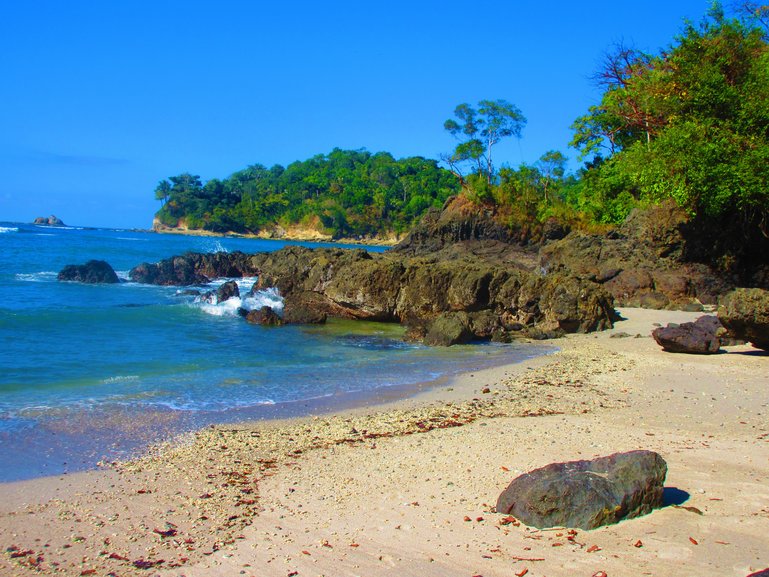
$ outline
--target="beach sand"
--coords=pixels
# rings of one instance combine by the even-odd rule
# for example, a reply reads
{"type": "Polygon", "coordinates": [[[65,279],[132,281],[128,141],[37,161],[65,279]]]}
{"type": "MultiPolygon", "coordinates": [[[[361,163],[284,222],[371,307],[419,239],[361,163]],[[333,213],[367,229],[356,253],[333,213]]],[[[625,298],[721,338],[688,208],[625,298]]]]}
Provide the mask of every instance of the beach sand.
{"type": "Polygon", "coordinates": [[[133,462],[114,464],[106,470],[0,485],[0,575],[293,576],[592,576],[602,571],[609,577],[646,575],[741,576],[769,567],[769,355],[747,345],[728,347],[722,355],[702,356],[665,354],[648,335],[656,323],[691,321],[702,314],[621,308],[624,318],[612,331],[560,338],[558,354],[468,374],[413,398],[328,416],[206,429],[133,462]],[[499,494],[516,475],[552,462],[588,458],[634,449],[657,450],[668,462],[667,506],[646,516],[592,531],[538,530],[507,522],[492,510],[499,494]]]}

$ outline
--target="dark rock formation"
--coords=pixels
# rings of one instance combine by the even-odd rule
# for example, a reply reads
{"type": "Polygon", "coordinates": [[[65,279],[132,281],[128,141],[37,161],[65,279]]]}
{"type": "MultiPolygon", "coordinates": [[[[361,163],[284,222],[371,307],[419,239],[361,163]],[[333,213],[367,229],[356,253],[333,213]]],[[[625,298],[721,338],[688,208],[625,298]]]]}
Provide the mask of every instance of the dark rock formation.
{"type": "Polygon", "coordinates": [[[433,209],[427,212],[404,240],[395,247],[394,251],[415,256],[432,255],[447,246],[466,241],[477,240],[495,240],[509,243],[515,239],[509,229],[496,221],[494,207],[486,207],[480,206],[461,196],[451,197],[446,201],[442,210],[433,209]]]}
{"type": "Polygon", "coordinates": [[[665,327],[656,328],[652,333],[652,338],[666,351],[676,353],[703,354],[713,354],[719,352],[721,344],[720,336],[725,332],[717,317],[711,316],[702,316],[694,322],[678,324],[669,324],[665,327]]]}
{"type": "Polygon", "coordinates": [[[114,270],[106,261],[98,260],[91,260],[82,265],[67,265],[59,272],[57,277],[59,281],[73,281],[92,284],[112,284],[120,282],[114,270]]]}
{"type": "Polygon", "coordinates": [[[283,319],[268,306],[264,306],[259,309],[248,311],[245,316],[246,319],[249,323],[270,326],[279,326],[283,324],[283,319]]]}
{"type": "Polygon", "coordinates": [[[423,339],[424,343],[428,345],[439,346],[448,346],[470,342],[474,337],[468,313],[462,311],[443,313],[431,321],[426,329],[426,333],[423,339]]]}
{"type": "Polygon", "coordinates": [[[659,454],[649,451],[633,451],[626,453],[619,453],[589,461],[578,461],[552,464],[517,477],[501,494],[497,502],[496,512],[512,515],[525,524],[539,528],[559,526],[592,529],[649,513],[663,504],[663,485],[668,466],[659,454]]]}
{"type": "Polygon", "coordinates": [[[231,298],[236,298],[240,297],[239,287],[236,281],[227,281],[218,288],[216,292],[216,300],[220,303],[225,301],[231,298]]]}
{"type": "Polygon", "coordinates": [[[754,288],[752,289],[737,289],[729,293],[722,299],[718,314],[719,320],[727,330],[730,336],[750,342],[756,347],[765,350],[769,350],[769,291],[754,288]]]}
{"type": "Polygon", "coordinates": [[[286,324],[323,324],[327,321],[328,311],[334,309],[330,301],[318,293],[310,291],[298,291],[290,294],[284,300],[283,319],[286,324]]]}
{"type": "Polygon", "coordinates": [[[669,203],[649,209],[633,211],[623,225],[607,234],[588,234],[573,232],[561,240],[544,245],[540,251],[540,265],[545,271],[564,270],[582,277],[590,278],[604,285],[619,305],[652,308],[682,308],[691,303],[715,304],[719,296],[731,290],[733,283],[721,273],[706,264],[686,260],[686,242],[685,232],[689,217],[684,211],[669,203]]]}
{"type": "Polygon", "coordinates": [[[37,225],[58,226],[66,226],[63,221],[54,215],[49,216],[51,217],[38,217],[34,219],[33,224],[37,225]]]}
{"type": "Polygon", "coordinates": [[[494,259],[489,261],[458,252],[451,258],[410,257],[395,253],[373,254],[359,250],[288,247],[275,252],[245,255],[239,253],[208,255],[189,254],[165,260],[153,265],[143,264],[131,271],[132,280],[162,284],[193,284],[213,273],[225,271],[231,277],[242,275],[259,277],[252,290],[277,287],[286,301],[284,316],[285,322],[321,322],[327,316],[403,323],[425,336],[436,319],[444,314],[464,312],[469,316],[461,322],[467,326],[454,337],[439,337],[437,325],[433,333],[437,342],[462,342],[473,339],[506,339],[512,334],[534,333],[556,335],[566,332],[586,332],[610,327],[616,318],[611,297],[594,282],[559,273],[543,276],[494,259]]]}
{"type": "Polygon", "coordinates": [[[220,278],[224,277],[239,278],[246,276],[254,276],[257,270],[251,261],[253,255],[247,255],[241,252],[227,253],[188,253],[184,255],[172,257],[156,263],[143,263],[130,270],[129,275],[132,281],[148,284],[183,286],[206,284],[213,278],[220,278]]]}

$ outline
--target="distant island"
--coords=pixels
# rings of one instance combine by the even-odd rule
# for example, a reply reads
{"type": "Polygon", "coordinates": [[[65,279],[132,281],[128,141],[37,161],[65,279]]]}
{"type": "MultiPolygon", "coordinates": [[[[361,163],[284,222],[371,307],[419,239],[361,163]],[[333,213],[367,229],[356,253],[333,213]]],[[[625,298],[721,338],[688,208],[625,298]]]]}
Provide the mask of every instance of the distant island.
{"type": "Polygon", "coordinates": [[[38,225],[54,226],[58,226],[62,227],[66,226],[64,222],[60,219],[54,215],[47,217],[38,217],[34,219],[33,224],[38,225]]]}

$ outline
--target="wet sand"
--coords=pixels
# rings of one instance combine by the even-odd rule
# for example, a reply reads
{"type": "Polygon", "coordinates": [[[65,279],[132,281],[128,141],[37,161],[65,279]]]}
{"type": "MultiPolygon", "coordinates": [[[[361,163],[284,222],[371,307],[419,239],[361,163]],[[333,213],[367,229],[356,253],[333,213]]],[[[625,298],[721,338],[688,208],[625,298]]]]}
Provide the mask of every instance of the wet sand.
{"type": "Polygon", "coordinates": [[[0,485],[0,575],[272,575],[423,575],[430,576],[595,575],[744,575],[769,566],[769,357],[746,344],[709,357],[664,354],[648,335],[654,324],[695,319],[700,314],[626,309],[615,329],[598,334],[570,336],[558,342],[561,352],[522,363],[465,374],[449,383],[406,400],[319,417],[204,429],[172,445],[159,446],[145,457],[107,470],[0,485]],[[491,509],[498,495],[515,475],[554,461],[588,458],[631,449],[655,449],[667,460],[669,505],[647,516],[592,531],[542,531],[508,523],[491,509]]]}

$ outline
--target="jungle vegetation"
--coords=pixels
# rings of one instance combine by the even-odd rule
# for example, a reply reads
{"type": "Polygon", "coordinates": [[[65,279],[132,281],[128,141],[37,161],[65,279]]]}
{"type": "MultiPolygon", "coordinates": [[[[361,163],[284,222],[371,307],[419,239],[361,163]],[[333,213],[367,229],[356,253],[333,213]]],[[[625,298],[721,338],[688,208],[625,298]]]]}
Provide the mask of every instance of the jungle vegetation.
{"type": "Polygon", "coordinates": [[[418,157],[395,160],[389,153],[338,150],[284,167],[253,165],[222,180],[214,179],[203,184],[198,177],[186,173],[160,182],[155,195],[163,204],[157,218],[173,227],[183,218],[189,227],[217,231],[253,232],[276,223],[316,225],[336,237],[405,232],[428,208],[439,206],[451,195],[461,192],[477,202],[495,205],[511,227],[529,226],[555,218],[575,226],[589,227],[622,222],[633,208],[673,200],[696,218],[713,222],[726,219],[753,233],[769,237],[769,6],[744,1],[729,18],[717,2],[699,24],[689,23],[667,48],[649,54],[621,44],[609,50],[594,79],[603,91],[601,100],[573,122],[570,146],[576,149],[583,164],[576,172],[568,173],[566,156],[558,150],[546,151],[536,163],[497,167],[493,161],[494,145],[502,138],[519,138],[527,120],[516,106],[504,100],[483,100],[476,105],[460,104],[443,127],[459,141],[454,150],[437,161],[418,157]]]}

